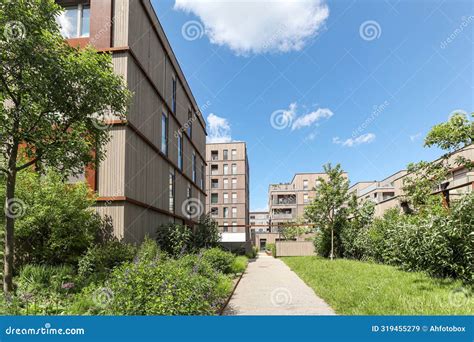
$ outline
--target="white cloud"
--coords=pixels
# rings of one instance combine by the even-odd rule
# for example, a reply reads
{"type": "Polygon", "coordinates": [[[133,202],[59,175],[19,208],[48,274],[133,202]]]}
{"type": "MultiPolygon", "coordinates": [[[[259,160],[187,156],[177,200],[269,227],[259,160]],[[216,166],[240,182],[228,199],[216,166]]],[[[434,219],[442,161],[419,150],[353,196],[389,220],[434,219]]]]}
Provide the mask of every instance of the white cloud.
{"type": "Polygon", "coordinates": [[[317,110],[299,117],[294,121],[292,126],[292,130],[298,129],[309,126],[323,118],[330,118],[334,113],[330,110],[326,108],[319,108],[317,110]]]}
{"type": "Polygon", "coordinates": [[[351,147],[356,146],[361,144],[370,143],[374,141],[376,137],[376,135],[372,133],[367,133],[354,138],[350,138],[343,141],[338,137],[334,137],[333,139],[333,143],[343,145],[341,146],[347,147],[351,147]]]}
{"type": "Polygon", "coordinates": [[[218,1],[214,0],[176,0],[174,8],[193,14],[200,18],[205,28],[205,33],[213,44],[225,45],[238,54],[297,51],[302,49],[307,41],[316,35],[324,24],[329,15],[329,9],[323,0],[275,0],[271,1],[227,0],[218,1]]]}
{"type": "Polygon", "coordinates": [[[417,133],[409,136],[409,137],[411,141],[412,142],[413,142],[419,139],[422,135],[421,131],[420,133],[417,133]]]}
{"type": "Polygon", "coordinates": [[[231,134],[231,129],[227,119],[223,118],[212,113],[207,116],[207,126],[208,130],[207,143],[217,143],[228,142],[232,141],[231,134]]]}

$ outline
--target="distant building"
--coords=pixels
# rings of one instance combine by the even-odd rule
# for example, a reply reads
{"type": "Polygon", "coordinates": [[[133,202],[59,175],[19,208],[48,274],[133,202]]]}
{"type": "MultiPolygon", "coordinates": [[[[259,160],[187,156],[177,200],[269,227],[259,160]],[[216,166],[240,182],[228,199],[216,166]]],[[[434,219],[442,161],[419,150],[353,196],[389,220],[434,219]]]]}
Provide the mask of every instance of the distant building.
{"type": "MultiPolygon", "coordinates": [[[[401,204],[400,200],[404,194],[403,189],[404,178],[411,176],[406,170],[401,170],[381,181],[359,182],[350,187],[349,191],[355,194],[360,202],[370,200],[375,203],[375,217],[381,217],[386,210],[393,208],[401,208],[401,204]]],[[[474,191],[474,171],[470,170],[465,167],[455,167],[450,172],[449,177],[433,189],[433,194],[442,194],[447,202],[454,200],[465,194],[470,193],[474,191]]],[[[457,158],[462,157],[468,160],[474,161],[474,145],[470,145],[462,149],[453,153],[449,159],[449,164],[454,165],[457,158]]]]}
{"type": "Polygon", "coordinates": [[[206,188],[207,192],[206,209],[218,223],[222,233],[222,244],[226,247],[233,249],[242,248],[249,249],[251,244],[249,226],[249,167],[246,146],[245,142],[231,142],[229,143],[212,143],[206,144],[207,171],[206,188]]]}
{"type": "Polygon", "coordinates": [[[252,229],[255,229],[256,232],[265,232],[269,230],[269,215],[268,211],[255,211],[249,213],[249,221],[252,229]]]}

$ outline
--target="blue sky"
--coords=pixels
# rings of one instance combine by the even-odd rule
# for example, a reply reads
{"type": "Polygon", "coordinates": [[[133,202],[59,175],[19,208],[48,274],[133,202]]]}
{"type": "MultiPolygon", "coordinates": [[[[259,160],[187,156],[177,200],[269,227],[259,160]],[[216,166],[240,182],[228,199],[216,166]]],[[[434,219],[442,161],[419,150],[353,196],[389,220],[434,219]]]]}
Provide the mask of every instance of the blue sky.
{"type": "Polygon", "coordinates": [[[154,1],[154,7],[208,124],[209,139],[247,141],[250,167],[250,209],[264,209],[267,205],[268,184],[290,181],[295,172],[320,172],[324,163],[341,163],[353,183],[364,180],[380,180],[405,167],[409,162],[437,158],[439,150],[423,148],[423,138],[433,124],[445,121],[454,110],[473,111],[474,6],[472,1],[322,1],[314,0],[276,3],[244,1],[229,3],[196,0],[154,1]]]}

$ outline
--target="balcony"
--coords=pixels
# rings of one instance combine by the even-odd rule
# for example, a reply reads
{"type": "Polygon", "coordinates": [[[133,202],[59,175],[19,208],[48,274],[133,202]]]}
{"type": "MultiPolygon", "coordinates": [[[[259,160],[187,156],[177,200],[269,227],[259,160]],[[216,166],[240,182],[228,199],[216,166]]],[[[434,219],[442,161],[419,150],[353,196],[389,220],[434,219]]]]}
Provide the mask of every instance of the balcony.
{"type": "Polygon", "coordinates": [[[290,214],[286,213],[281,213],[279,214],[273,214],[272,217],[274,219],[293,219],[293,214],[289,213],[290,214]]]}

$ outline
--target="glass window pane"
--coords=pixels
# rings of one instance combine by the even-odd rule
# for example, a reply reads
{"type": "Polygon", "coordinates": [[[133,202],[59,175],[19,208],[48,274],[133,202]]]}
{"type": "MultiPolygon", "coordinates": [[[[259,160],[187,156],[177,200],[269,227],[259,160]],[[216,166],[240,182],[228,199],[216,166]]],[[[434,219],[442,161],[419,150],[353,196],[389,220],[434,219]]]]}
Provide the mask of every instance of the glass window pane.
{"type": "Polygon", "coordinates": [[[58,15],[56,20],[60,26],[61,35],[66,38],[72,38],[77,37],[78,24],[77,20],[78,14],[78,6],[72,7],[66,7],[59,17],[58,15]]]}
{"type": "Polygon", "coordinates": [[[81,37],[86,37],[90,35],[90,6],[88,5],[84,5],[82,10],[81,27],[81,37]]]}

